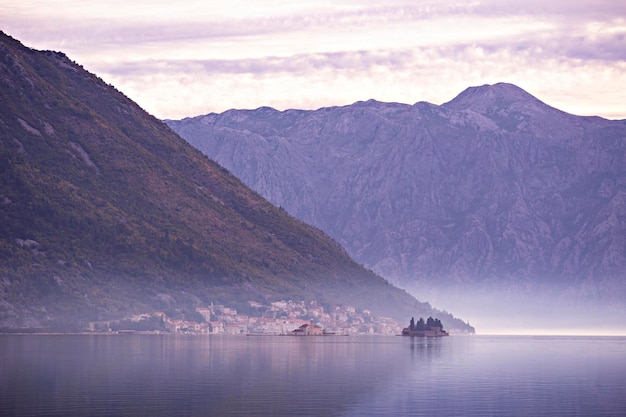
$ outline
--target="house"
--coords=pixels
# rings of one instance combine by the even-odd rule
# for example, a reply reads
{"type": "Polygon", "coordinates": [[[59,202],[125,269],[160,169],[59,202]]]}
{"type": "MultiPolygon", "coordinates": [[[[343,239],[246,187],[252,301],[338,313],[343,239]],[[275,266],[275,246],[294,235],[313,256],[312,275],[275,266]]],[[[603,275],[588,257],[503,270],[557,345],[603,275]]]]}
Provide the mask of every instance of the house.
{"type": "Polygon", "coordinates": [[[323,335],[323,329],[320,324],[315,324],[312,320],[307,323],[302,325],[297,329],[292,331],[291,334],[297,336],[319,336],[323,335]]]}

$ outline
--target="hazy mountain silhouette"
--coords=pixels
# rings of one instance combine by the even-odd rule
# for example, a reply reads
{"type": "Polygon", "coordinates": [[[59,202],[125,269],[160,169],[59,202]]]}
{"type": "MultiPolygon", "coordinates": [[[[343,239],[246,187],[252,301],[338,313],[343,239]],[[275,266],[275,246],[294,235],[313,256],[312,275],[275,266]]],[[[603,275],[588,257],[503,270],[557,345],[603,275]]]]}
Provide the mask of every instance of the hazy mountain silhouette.
{"type": "MultiPolygon", "coordinates": [[[[592,315],[600,305],[623,311],[626,292],[626,122],[575,116],[551,107],[514,85],[502,83],[469,88],[451,101],[439,106],[422,102],[411,105],[370,101],[312,111],[260,109],[231,111],[166,122],[185,139],[224,166],[265,197],[301,219],[321,228],[341,243],[356,260],[421,297],[432,297],[447,307],[475,312],[490,302],[507,298],[500,307],[506,309],[517,301],[533,314],[553,305],[592,315]]],[[[626,326],[625,321],[616,314],[610,320],[626,326]]],[[[593,327],[594,317],[586,324],[593,327]]]]}
{"type": "MultiPolygon", "coordinates": [[[[182,316],[212,301],[245,309],[248,300],[303,299],[328,304],[349,304],[403,320],[415,314],[440,314],[353,261],[341,247],[321,231],[307,225],[269,203],[115,89],[58,52],[32,50],[0,32],[0,178],[0,327],[24,327],[69,326],[79,328],[89,320],[123,317],[130,313],[160,310],[182,316]]],[[[469,328],[447,313],[448,327],[469,328]]]]}

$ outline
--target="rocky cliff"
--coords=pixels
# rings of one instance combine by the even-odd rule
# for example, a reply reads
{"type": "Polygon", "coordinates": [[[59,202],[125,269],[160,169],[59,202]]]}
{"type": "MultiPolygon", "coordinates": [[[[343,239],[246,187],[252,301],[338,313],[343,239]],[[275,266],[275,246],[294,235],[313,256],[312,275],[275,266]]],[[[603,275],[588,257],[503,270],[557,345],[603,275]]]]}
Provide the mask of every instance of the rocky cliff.
{"type": "Polygon", "coordinates": [[[623,310],[626,287],[626,122],[571,115],[553,108],[513,84],[499,84],[468,88],[453,100],[440,106],[422,102],[411,105],[370,101],[312,111],[278,111],[268,108],[230,111],[167,122],[177,133],[220,163],[262,195],[304,221],[317,225],[340,242],[354,258],[401,286],[449,305],[460,305],[468,294],[493,299],[507,294],[529,300],[543,298],[543,304],[557,302],[564,306],[614,305],[623,310]]]}

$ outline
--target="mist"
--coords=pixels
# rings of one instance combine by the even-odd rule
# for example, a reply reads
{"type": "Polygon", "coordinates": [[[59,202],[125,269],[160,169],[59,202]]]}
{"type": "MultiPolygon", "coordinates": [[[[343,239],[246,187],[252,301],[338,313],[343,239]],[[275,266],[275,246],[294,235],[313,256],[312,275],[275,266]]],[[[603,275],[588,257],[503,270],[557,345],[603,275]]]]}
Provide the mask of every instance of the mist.
{"type": "Polygon", "coordinates": [[[528,290],[513,290],[496,285],[467,287],[459,286],[434,287],[412,286],[405,289],[419,300],[428,300],[434,308],[452,312],[475,328],[477,334],[542,335],[626,335],[626,308],[616,300],[608,300],[602,297],[582,298],[576,297],[571,288],[555,285],[546,286],[540,289],[528,290]]]}

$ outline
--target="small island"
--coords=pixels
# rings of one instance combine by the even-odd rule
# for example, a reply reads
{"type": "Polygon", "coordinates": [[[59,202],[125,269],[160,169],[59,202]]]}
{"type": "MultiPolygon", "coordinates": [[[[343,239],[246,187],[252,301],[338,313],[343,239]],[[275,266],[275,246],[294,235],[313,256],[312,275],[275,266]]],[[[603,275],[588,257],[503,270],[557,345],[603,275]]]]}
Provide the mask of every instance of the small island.
{"type": "Polygon", "coordinates": [[[412,317],[410,321],[409,327],[402,329],[402,336],[429,337],[438,337],[449,336],[449,334],[443,329],[443,325],[439,319],[434,319],[430,317],[425,321],[421,316],[417,323],[415,321],[412,317]]]}

